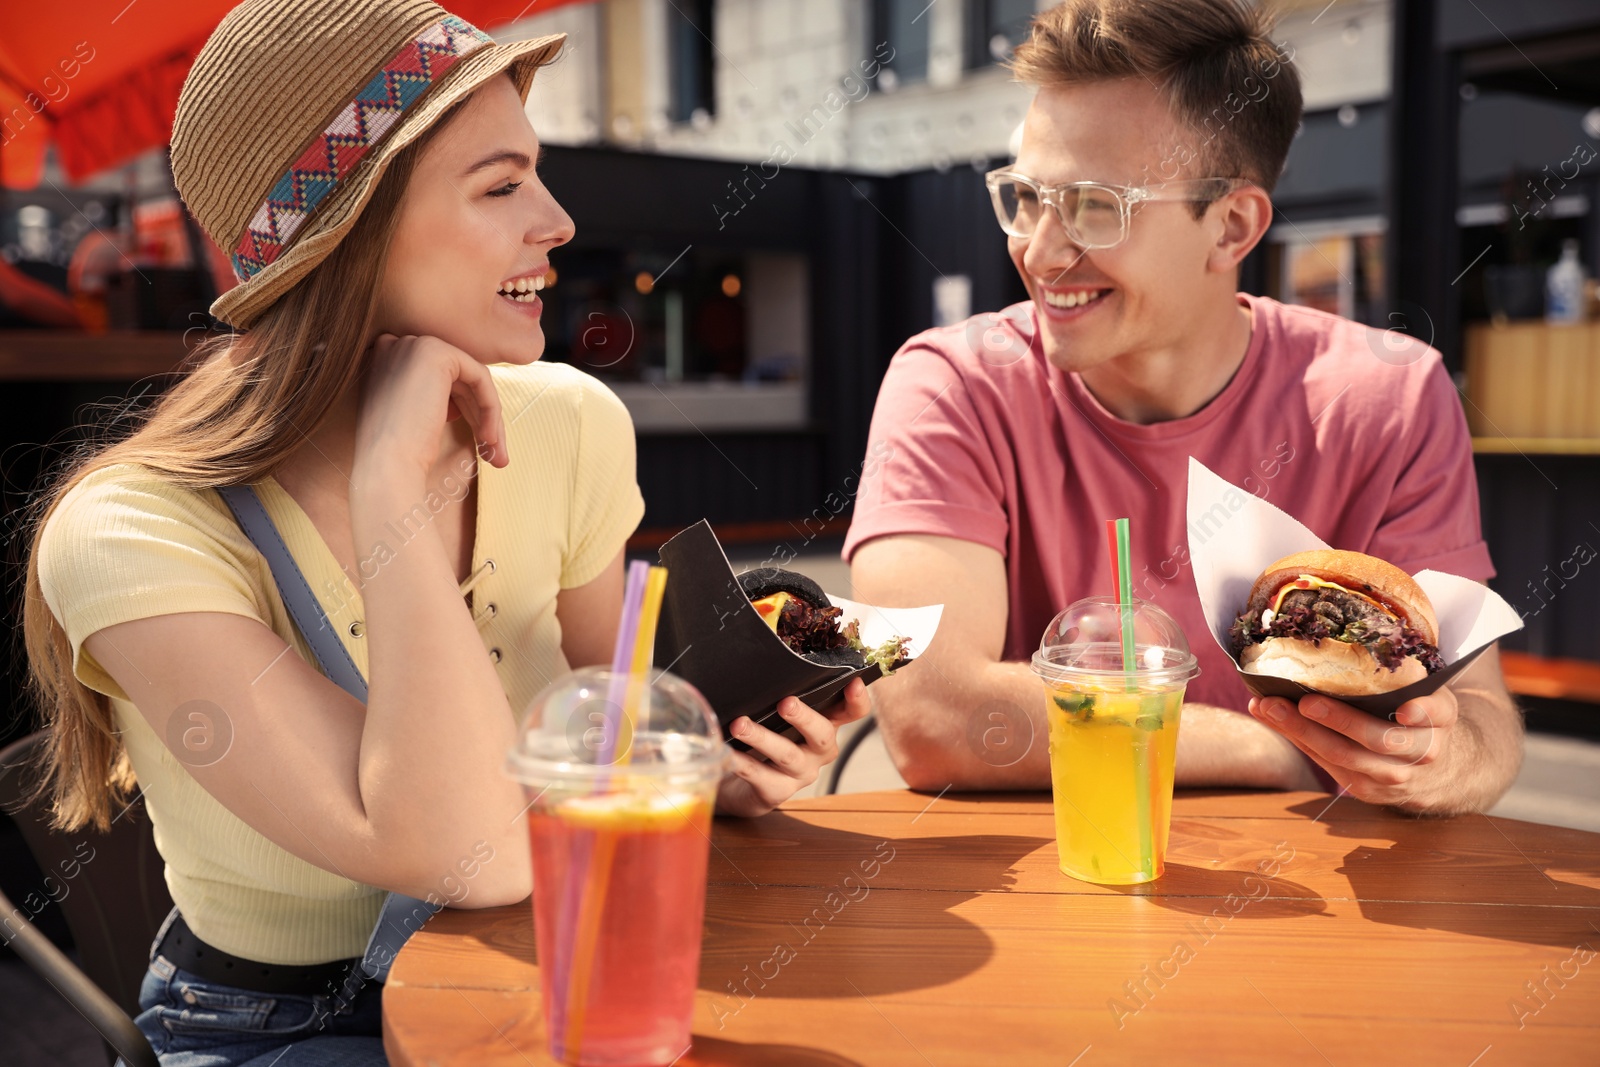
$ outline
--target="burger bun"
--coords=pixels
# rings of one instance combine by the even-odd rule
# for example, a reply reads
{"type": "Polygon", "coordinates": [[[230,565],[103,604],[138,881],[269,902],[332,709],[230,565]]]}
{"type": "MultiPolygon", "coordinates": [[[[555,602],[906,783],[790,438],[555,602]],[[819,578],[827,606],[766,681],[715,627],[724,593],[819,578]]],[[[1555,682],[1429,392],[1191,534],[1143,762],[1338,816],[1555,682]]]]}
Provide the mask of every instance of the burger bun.
{"type": "Polygon", "coordinates": [[[1431,644],[1438,645],[1438,623],[1431,601],[1414,579],[1402,569],[1379,558],[1356,552],[1326,549],[1297,553],[1283,558],[1268,566],[1252,587],[1246,610],[1257,615],[1268,606],[1279,589],[1302,574],[1337,584],[1378,601],[1431,644]]]}
{"type": "Polygon", "coordinates": [[[814,608],[826,608],[832,605],[830,600],[820,585],[810,578],[797,572],[774,567],[749,569],[738,576],[741,591],[749,599],[754,601],[780,592],[784,592],[808,603],[814,608]]]}
{"type": "Polygon", "coordinates": [[[1415,657],[1407,657],[1399,668],[1391,671],[1378,663],[1367,649],[1358,644],[1329,639],[1316,644],[1295,638],[1270,638],[1246,647],[1240,657],[1241,670],[1249,673],[1286,679],[1332,697],[1355,697],[1381,694],[1405,687],[1428,676],[1427,668],[1415,657]]]}

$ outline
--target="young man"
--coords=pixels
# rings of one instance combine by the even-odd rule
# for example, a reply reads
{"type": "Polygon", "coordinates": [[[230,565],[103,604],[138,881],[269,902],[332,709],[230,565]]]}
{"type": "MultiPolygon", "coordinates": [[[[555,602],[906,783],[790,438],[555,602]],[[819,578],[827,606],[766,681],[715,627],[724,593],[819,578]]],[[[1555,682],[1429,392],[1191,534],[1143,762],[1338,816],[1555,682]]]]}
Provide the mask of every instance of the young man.
{"type": "Polygon", "coordinates": [[[1047,788],[1049,773],[1042,687],[1026,664],[1051,616],[1077,598],[1112,592],[1102,521],[1131,516],[1135,594],[1165,608],[1182,626],[1203,667],[1188,689],[1177,764],[1178,783],[1300,789],[1334,782],[1355,797],[1416,812],[1482,811],[1504,793],[1521,761],[1521,723],[1492,650],[1435,695],[1405,704],[1396,726],[1326,698],[1254,700],[1206,630],[1189,566],[1185,508],[1189,456],[1297,517],[1332,546],[1376,554],[1413,573],[1428,567],[1484,581],[1494,573],[1481,532],[1469,439],[1456,393],[1434,349],[1329,315],[1236,293],[1239,264],[1269,228],[1270,195],[1301,116],[1298,75],[1253,8],[1231,0],[1071,0],[1041,15],[1013,62],[1019,79],[1037,87],[1015,165],[990,176],[997,212],[1031,302],[912,338],[892,360],[877,401],[869,448],[879,475],[863,482],[845,549],[858,600],[886,605],[946,604],[938,637],[913,668],[872,687],[887,747],[907,782],[916,788],[1047,788]]]}

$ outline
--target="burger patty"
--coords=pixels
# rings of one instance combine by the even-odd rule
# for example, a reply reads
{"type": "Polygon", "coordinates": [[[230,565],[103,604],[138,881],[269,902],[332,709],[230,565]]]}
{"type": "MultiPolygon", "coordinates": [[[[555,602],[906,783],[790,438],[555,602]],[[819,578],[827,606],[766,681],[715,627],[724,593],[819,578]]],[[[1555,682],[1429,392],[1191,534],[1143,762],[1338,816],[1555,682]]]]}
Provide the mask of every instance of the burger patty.
{"type": "Polygon", "coordinates": [[[1339,589],[1293,590],[1286,595],[1270,626],[1262,627],[1260,610],[1239,615],[1229,632],[1236,658],[1247,646],[1274,637],[1306,640],[1317,646],[1324,638],[1357,643],[1367,648],[1377,662],[1389,670],[1397,669],[1408,656],[1417,658],[1431,674],[1445,666],[1437,648],[1415,631],[1371,602],[1339,589]]]}

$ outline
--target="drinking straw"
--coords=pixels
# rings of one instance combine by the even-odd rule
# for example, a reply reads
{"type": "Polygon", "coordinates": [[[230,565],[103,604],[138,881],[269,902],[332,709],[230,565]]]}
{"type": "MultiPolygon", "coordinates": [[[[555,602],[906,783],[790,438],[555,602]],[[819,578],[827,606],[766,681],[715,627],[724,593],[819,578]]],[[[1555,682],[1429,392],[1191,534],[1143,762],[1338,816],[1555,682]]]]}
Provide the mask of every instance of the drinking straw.
{"type": "MultiPolygon", "coordinates": [[[[628,687],[628,677],[632,670],[639,644],[636,640],[650,573],[653,569],[647,561],[635,560],[630,564],[611,668],[611,679],[604,713],[605,719],[602,742],[598,763],[608,765],[613,762],[624,717],[623,709],[628,687]]],[[[653,650],[646,644],[647,654],[653,650]]]]}
{"type": "MultiPolygon", "coordinates": [[[[1134,618],[1131,581],[1130,521],[1126,517],[1115,522],[1118,596],[1121,621],[1121,641],[1127,692],[1136,692],[1134,618]]],[[[1134,742],[1137,812],[1140,840],[1140,861],[1143,872],[1147,877],[1154,878],[1154,858],[1152,840],[1149,753],[1149,733],[1136,725],[1134,742]]]]}
{"type": "Polygon", "coordinates": [[[650,566],[648,573],[638,621],[637,638],[634,645],[626,695],[622,705],[622,718],[618,741],[627,740],[616,762],[626,764],[631,758],[631,746],[639,705],[648,691],[648,677],[652,662],[657,628],[667,575],[666,567],[650,566]]]}
{"type": "Polygon", "coordinates": [[[568,976],[568,992],[567,1001],[570,1006],[562,1020],[565,1024],[561,1033],[561,1058],[568,1062],[575,1061],[581,1048],[589,989],[597,947],[600,919],[605,907],[606,892],[618,835],[598,828],[592,831],[594,844],[590,865],[590,891],[583,895],[577,920],[576,941],[568,976]]]}
{"type": "Polygon", "coordinates": [[[1106,533],[1113,589],[1120,589],[1119,572],[1120,574],[1117,531],[1117,520],[1113,519],[1105,520],[1106,533]]]}
{"type": "MultiPolygon", "coordinates": [[[[611,679],[602,718],[601,743],[595,762],[604,767],[613,761],[621,725],[621,705],[625,697],[649,567],[648,561],[636,560],[629,566],[611,668],[611,679]]],[[[583,926],[582,911],[589,902],[583,893],[584,873],[596,857],[591,855],[590,838],[582,834],[574,836],[565,890],[561,904],[562,921],[557,932],[555,959],[540,962],[552,968],[553,997],[551,1025],[555,1044],[560,1048],[567,1019],[568,983],[560,980],[562,974],[572,975],[574,934],[583,926]]],[[[603,778],[597,781],[593,791],[598,792],[605,787],[603,778]]]]}
{"type": "Polygon", "coordinates": [[[1132,675],[1135,669],[1134,657],[1135,653],[1130,554],[1130,526],[1128,518],[1116,519],[1117,572],[1121,621],[1121,636],[1124,670],[1128,675],[1128,687],[1131,692],[1136,687],[1132,675]]]}
{"type": "MultiPolygon", "coordinates": [[[[563,1051],[574,1059],[581,1048],[590,984],[618,835],[598,828],[594,833],[594,848],[589,862],[588,893],[584,894],[576,924],[575,948],[569,973],[566,1026],[563,1035],[563,1051]]],[[[635,616],[630,661],[621,708],[607,707],[607,714],[616,713],[615,729],[606,731],[619,745],[625,735],[626,739],[615,762],[622,764],[630,762],[640,702],[648,697],[648,678],[652,662],[654,642],[667,573],[664,567],[647,567],[635,616]]]]}

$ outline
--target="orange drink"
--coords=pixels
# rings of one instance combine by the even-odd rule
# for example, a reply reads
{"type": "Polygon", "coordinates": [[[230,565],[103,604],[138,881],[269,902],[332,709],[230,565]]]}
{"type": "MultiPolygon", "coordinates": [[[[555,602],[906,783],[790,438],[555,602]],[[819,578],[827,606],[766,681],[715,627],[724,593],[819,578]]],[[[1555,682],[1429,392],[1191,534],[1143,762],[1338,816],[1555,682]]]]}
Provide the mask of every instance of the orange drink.
{"type": "Polygon", "coordinates": [[[534,700],[507,764],[526,790],[533,879],[533,917],[549,1052],[562,1062],[593,1067],[670,1064],[687,1052],[700,956],[712,809],[727,753],[716,718],[697,691],[678,678],[656,671],[639,701],[636,719],[620,739],[604,736],[618,718],[604,714],[618,676],[588,668],[560,679],[534,700]]]}
{"type": "MultiPolygon", "coordinates": [[[[533,912],[540,965],[554,976],[566,975],[570,997],[584,1001],[583,1013],[566,1035],[569,1044],[578,1044],[581,1063],[648,1063],[669,1061],[689,1046],[687,1027],[697,982],[710,830],[710,805],[694,794],[663,795],[651,789],[648,793],[611,793],[571,797],[550,808],[529,812],[529,829],[536,886],[564,886],[584,864],[609,863],[609,884],[603,899],[578,900],[578,907],[600,908],[592,923],[596,933],[592,946],[578,943],[585,924],[560,913],[572,904],[558,892],[534,893],[533,912]],[[573,981],[586,983],[585,991],[570,988],[573,981]]],[[[544,983],[545,1018],[553,1018],[555,983],[544,983]]]]}

